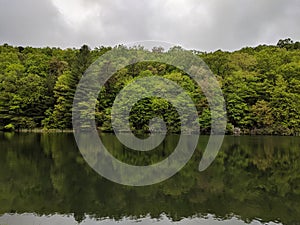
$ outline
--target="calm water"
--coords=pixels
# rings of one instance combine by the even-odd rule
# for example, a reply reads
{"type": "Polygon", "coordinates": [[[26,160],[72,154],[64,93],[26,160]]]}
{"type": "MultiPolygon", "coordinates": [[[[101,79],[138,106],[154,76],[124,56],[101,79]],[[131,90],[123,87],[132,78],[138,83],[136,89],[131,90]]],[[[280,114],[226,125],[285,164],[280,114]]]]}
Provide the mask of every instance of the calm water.
{"type": "MultiPolygon", "coordinates": [[[[72,134],[6,134],[0,133],[0,225],[79,224],[183,224],[296,224],[300,224],[300,137],[226,137],[221,150],[213,164],[206,171],[199,173],[197,168],[207,141],[208,137],[204,136],[200,138],[199,144],[192,159],[180,172],[170,179],[155,185],[144,187],[130,187],[113,183],[103,178],[92,170],[83,159],[77,148],[72,134]]],[[[124,148],[116,139],[114,135],[105,134],[101,137],[106,146],[116,158],[137,165],[158,161],[168,156],[174,149],[179,137],[175,135],[168,136],[163,144],[153,151],[146,153],[136,153],[124,148]]]]}

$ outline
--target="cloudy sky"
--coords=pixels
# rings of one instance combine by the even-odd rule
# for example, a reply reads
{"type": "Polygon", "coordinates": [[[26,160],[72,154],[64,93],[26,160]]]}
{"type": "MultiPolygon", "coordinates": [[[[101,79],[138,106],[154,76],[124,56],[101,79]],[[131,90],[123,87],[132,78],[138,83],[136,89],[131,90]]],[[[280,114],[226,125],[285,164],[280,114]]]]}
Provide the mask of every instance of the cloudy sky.
{"type": "Polygon", "coordinates": [[[300,0],[0,0],[0,44],[7,43],[14,45],[18,45],[72,47],[78,47],[86,43],[92,47],[104,45],[113,45],[144,40],[160,40],[180,45],[186,48],[209,51],[220,49],[227,50],[239,49],[245,46],[254,46],[260,44],[276,44],[279,39],[289,37],[295,40],[300,40],[300,0]]]}

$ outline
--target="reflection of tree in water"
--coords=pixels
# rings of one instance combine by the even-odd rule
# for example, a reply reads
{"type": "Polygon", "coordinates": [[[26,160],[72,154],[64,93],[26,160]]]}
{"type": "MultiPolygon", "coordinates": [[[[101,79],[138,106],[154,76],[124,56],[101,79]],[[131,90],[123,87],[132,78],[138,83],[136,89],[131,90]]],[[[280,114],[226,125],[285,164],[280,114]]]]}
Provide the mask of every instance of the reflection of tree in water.
{"type": "MultiPolygon", "coordinates": [[[[300,139],[293,137],[227,137],[217,158],[209,169],[201,173],[196,170],[201,156],[200,149],[204,149],[208,137],[201,137],[199,147],[189,164],[179,173],[162,183],[146,187],[129,187],[111,183],[94,172],[85,162],[76,148],[75,142],[71,134],[22,134],[11,137],[1,134],[0,151],[0,214],[11,212],[34,212],[38,214],[52,214],[56,212],[64,214],[73,213],[78,221],[83,220],[85,213],[98,218],[108,217],[120,220],[123,216],[136,217],[149,214],[154,218],[159,218],[164,211],[173,220],[199,215],[213,214],[220,218],[226,218],[231,214],[237,215],[245,221],[250,221],[256,218],[266,221],[273,221],[278,220],[285,224],[293,224],[300,220],[300,177],[299,173],[300,169],[299,159],[300,139]]],[[[121,145],[114,144],[112,135],[106,135],[102,137],[104,142],[113,147],[112,153],[121,160],[124,150],[121,145]]],[[[170,154],[177,142],[170,137],[164,145],[166,155],[170,154]]],[[[158,155],[158,151],[153,153],[153,157],[163,158],[163,154],[158,155]]],[[[129,153],[122,158],[131,157],[133,153],[129,153]]],[[[151,153],[144,158],[151,157],[151,153]]]]}

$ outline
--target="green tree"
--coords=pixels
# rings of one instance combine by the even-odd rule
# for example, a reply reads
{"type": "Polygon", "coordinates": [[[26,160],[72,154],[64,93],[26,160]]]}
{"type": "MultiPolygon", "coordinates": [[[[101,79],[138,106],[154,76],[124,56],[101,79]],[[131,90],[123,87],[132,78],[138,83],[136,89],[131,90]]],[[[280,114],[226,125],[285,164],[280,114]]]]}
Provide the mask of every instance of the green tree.
{"type": "Polygon", "coordinates": [[[55,85],[54,90],[55,105],[53,109],[48,109],[46,113],[47,117],[43,122],[43,125],[47,128],[64,129],[68,129],[72,128],[72,109],[73,101],[77,85],[79,82],[86,69],[90,66],[91,62],[91,55],[89,47],[87,45],[83,45],[77,53],[75,60],[71,67],[71,71],[65,71],[58,79],[55,85]]]}

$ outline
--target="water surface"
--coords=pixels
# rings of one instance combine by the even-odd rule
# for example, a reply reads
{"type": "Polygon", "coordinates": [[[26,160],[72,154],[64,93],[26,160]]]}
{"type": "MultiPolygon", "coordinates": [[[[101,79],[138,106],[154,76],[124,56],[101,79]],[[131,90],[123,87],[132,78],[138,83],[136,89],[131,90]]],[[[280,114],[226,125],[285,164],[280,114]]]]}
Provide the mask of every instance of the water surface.
{"type": "MultiPolygon", "coordinates": [[[[244,137],[237,137],[227,136],[215,161],[206,171],[199,173],[197,168],[207,141],[208,136],[201,136],[198,146],[191,160],[181,171],[171,178],[158,184],[144,187],[132,187],[116,184],[103,178],[91,169],[83,159],[77,148],[72,134],[9,134],[0,133],[0,225],[67,224],[183,224],[300,224],[300,137],[272,137],[266,136],[244,137]]],[[[128,150],[122,146],[113,134],[106,134],[101,137],[106,146],[115,157],[125,162],[137,165],[146,165],[160,161],[172,153],[178,141],[178,135],[169,135],[161,146],[150,152],[142,153],[128,150]]]]}

